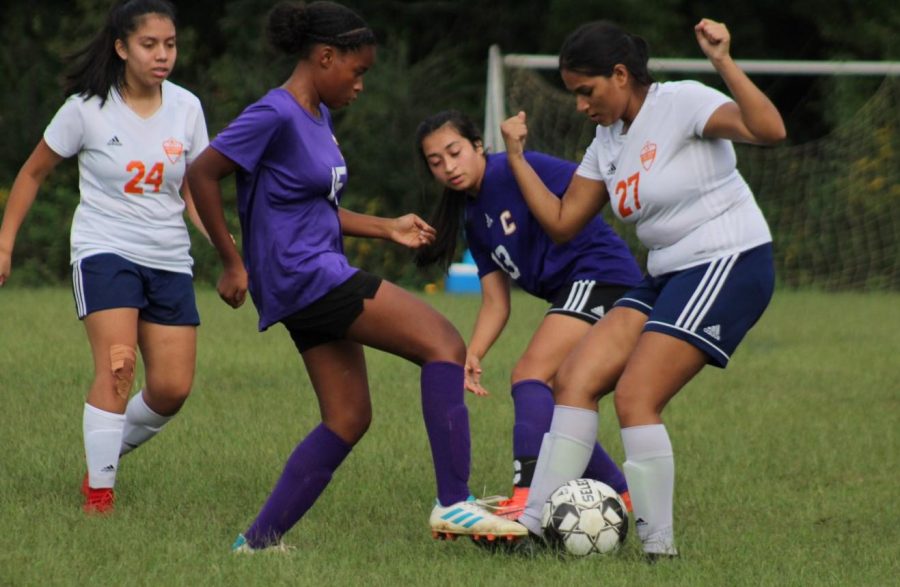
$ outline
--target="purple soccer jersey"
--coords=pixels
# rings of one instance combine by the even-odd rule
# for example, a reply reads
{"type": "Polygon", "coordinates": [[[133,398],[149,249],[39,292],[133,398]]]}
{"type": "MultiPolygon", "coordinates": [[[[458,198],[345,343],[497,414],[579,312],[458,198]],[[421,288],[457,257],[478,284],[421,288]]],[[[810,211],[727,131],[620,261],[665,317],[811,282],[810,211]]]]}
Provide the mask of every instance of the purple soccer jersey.
{"type": "MultiPolygon", "coordinates": [[[[641,271],[626,244],[598,215],[568,243],[555,244],[531,213],[508,165],[505,153],[488,155],[485,172],[478,196],[467,201],[465,229],[467,241],[481,277],[501,268],[526,292],[549,301],[559,289],[580,279],[590,279],[602,284],[632,286],[641,280],[641,271]]],[[[570,183],[578,164],[535,152],[526,152],[525,157],[550,191],[561,197],[570,183]]]]}
{"type": "Polygon", "coordinates": [[[319,119],[300,106],[289,92],[278,87],[248,107],[211,142],[211,146],[238,165],[236,176],[238,207],[243,239],[244,260],[249,276],[249,290],[259,314],[259,329],[263,330],[282,319],[302,309],[351,277],[356,269],[350,266],[344,254],[338,211],[339,199],[347,178],[346,166],[334,135],[329,110],[321,104],[319,119]]]}

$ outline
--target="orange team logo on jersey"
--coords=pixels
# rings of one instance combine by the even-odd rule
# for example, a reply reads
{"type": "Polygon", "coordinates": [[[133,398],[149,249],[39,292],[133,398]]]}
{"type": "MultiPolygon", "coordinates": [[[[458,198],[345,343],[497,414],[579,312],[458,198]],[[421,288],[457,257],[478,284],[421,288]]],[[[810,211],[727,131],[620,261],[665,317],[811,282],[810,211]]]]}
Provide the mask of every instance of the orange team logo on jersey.
{"type": "Polygon", "coordinates": [[[640,151],[640,160],[645,170],[649,171],[653,164],[656,156],[657,148],[657,144],[647,141],[640,151]]]}
{"type": "Polygon", "coordinates": [[[172,164],[176,163],[180,158],[184,151],[184,147],[182,143],[173,138],[171,138],[163,142],[163,148],[168,158],[172,164]]]}

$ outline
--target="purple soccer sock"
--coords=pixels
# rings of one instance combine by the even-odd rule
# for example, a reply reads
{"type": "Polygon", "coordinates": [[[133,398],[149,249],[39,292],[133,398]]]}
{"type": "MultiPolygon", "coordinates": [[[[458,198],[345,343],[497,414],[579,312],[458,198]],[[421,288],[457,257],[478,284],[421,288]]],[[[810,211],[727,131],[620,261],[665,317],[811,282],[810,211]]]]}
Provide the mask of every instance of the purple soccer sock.
{"type": "Polygon", "coordinates": [[[470,495],[468,484],[470,465],[470,436],[468,414],[464,401],[464,366],[449,362],[435,361],[423,365],[421,372],[421,397],[424,420],[430,443],[437,485],[437,497],[441,505],[450,505],[467,499],[470,495]]]}
{"type": "Polygon", "coordinates": [[[623,493],[628,491],[627,483],[623,472],[599,443],[596,443],[589,462],[585,470],[584,477],[600,481],[610,486],[618,493],[623,493]]]}
{"type": "Polygon", "coordinates": [[[248,544],[253,548],[262,548],[276,544],[285,533],[292,528],[312,505],[330,481],[334,472],[351,451],[352,447],[321,423],[301,441],[290,456],[276,485],[254,522],[245,534],[248,544]]]}
{"type": "Polygon", "coordinates": [[[520,487],[530,487],[543,436],[550,429],[554,406],[553,394],[549,386],[541,380],[530,379],[516,382],[511,389],[514,405],[513,452],[515,474],[514,485],[520,487]]]}

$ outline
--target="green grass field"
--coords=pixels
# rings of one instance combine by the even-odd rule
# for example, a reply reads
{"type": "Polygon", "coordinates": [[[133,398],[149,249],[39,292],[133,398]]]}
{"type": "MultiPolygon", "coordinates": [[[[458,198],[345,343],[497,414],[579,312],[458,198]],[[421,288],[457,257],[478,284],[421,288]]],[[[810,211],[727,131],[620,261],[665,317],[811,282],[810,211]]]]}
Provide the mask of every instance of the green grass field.
{"type": "MultiPolygon", "coordinates": [[[[900,297],[896,294],[833,294],[781,291],[726,371],[707,369],[668,407],[666,419],[676,453],[676,530],[683,558],[670,564],[647,566],[632,531],[625,550],[611,557],[561,561],[548,557],[526,560],[488,554],[465,541],[432,541],[426,523],[434,495],[433,473],[418,401],[418,368],[397,358],[374,351],[367,354],[375,414],[372,426],[311,512],[285,538],[296,549],[288,554],[230,555],[229,545],[254,517],[297,441],[318,422],[318,410],[301,362],[282,328],[258,335],[251,306],[232,312],[207,288],[198,292],[202,318],[196,387],[182,414],[155,440],[124,459],[118,478],[118,508],[110,518],[87,518],[81,512],[79,486],[84,471],[80,412],[91,376],[89,349],[67,289],[2,289],[0,297],[0,585],[504,585],[896,585],[900,576],[900,458],[900,297]]],[[[467,397],[473,434],[472,490],[478,494],[507,493],[511,482],[511,409],[507,375],[544,311],[542,302],[515,294],[512,323],[484,363],[490,398],[467,397]]],[[[426,298],[468,335],[479,299],[438,295],[426,298]]],[[[600,439],[620,462],[623,455],[610,397],[601,402],[600,439]]]]}

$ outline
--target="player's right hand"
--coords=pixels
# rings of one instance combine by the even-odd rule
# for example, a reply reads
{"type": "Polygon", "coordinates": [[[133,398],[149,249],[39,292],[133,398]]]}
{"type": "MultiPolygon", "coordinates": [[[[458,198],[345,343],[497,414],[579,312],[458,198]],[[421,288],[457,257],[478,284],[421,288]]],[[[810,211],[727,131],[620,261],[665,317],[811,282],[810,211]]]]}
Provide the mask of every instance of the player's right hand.
{"type": "Polygon", "coordinates": [[[500,127],[508,155],[519,155],[523,153],[528,132],[526,121],[526,115],[524,111],[520,111],[519,113],[503,122],[500,127]]]}
{"type": "Polygon", "coordinates": [[[217,286],[217,291],[221,299],[233,308],[238,308],[244,303],[248,286],[248,277],[246,271],[243,266],[240,265],[233,268],[226,268],[220,277],[217,286]]]}
{"type": "Polygon", "coordinates": [[[11,253],[0,249],[0,288],[4,285],[11,271],[11,253]]]}
{"type": "Polygon", "coordinates": [[[467,353],[465,365],[465,389],[470,392],[478,396],[485,396],[490,393],[480,383],[480,378],[482,371],[479,358],[470,353],[467,353]]]}

